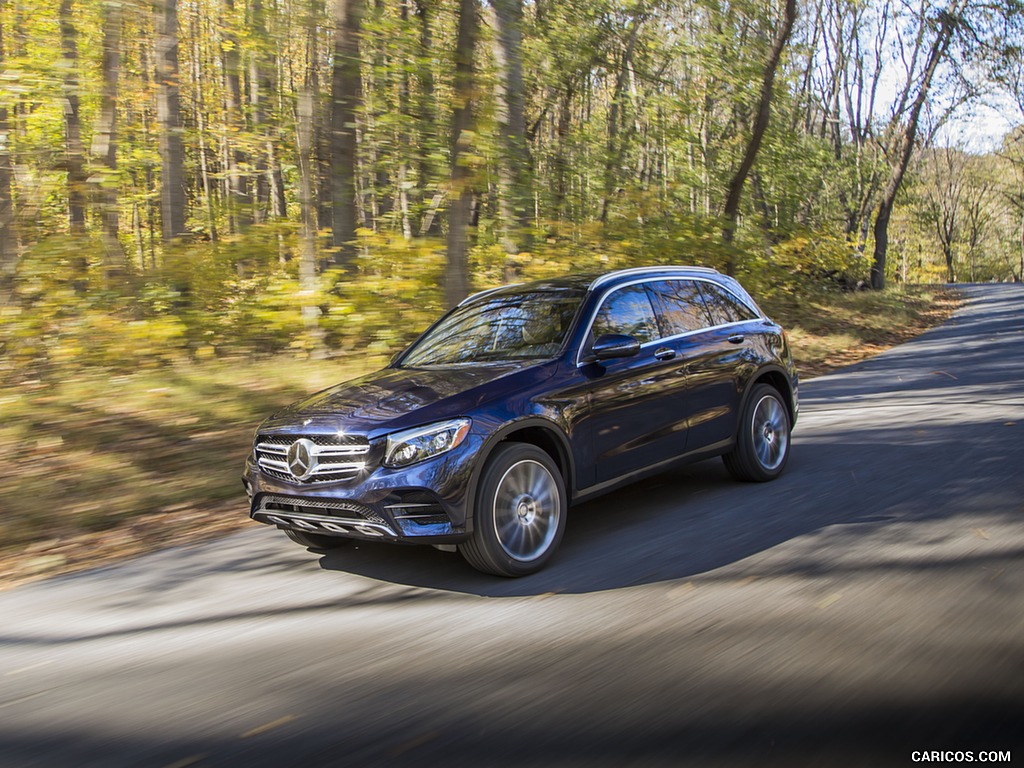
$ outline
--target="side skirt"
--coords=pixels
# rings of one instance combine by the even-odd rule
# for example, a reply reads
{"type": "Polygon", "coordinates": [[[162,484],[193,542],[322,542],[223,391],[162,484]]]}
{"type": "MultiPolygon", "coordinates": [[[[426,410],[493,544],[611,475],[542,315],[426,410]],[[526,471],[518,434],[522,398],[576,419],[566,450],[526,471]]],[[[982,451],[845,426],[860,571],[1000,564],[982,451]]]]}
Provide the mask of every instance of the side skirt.
{"type": "Polygon", "coordinates": [[[570,503],[575,504],[592,499],[643,479],[663,472],[672,468],[694,463],[725,454],[735,446],[735,440],[730,438],[692,452],[668,459],[645,468],[622,475],[584,489],[577,489],[570,503]]]}

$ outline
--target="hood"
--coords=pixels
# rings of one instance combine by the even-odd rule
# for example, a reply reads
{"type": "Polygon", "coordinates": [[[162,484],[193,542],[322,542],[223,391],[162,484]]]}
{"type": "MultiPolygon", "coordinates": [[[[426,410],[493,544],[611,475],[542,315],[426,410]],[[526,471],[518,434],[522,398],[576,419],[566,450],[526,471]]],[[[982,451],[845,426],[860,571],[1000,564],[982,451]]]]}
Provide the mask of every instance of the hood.
{"type": "Polygon", "coordinates": [[[369,435],[463,415],[491,398],[520,390],[527,382],[508,382],[497,388],[488,384],[512,376],[538,380],[545,376],[540,373],[542,366],[531,360],[530,363],[495,364],[429,369],[388,368],[319,392],[276,413],[262,425],[261,430],[294,432],[344,429],[369,435]]]}

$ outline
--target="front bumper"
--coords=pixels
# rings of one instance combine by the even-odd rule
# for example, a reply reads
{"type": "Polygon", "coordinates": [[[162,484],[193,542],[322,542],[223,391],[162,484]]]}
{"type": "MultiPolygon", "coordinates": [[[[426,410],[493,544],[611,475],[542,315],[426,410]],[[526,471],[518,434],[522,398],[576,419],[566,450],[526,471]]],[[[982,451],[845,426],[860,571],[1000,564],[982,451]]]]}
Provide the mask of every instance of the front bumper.
{"type": "Polygon", "coordinates": [[[242,480],[250,499],[250,517],[257,522],[308,533],[359,539],[424,544],[457,543],[469,535],[469,489],[482,439],[472,434],[459,447],[443,455],[398,470],[379,466],[351,480],[325,483],[293,483],[270,476],[260,471],[250,455],[242,480]]]}

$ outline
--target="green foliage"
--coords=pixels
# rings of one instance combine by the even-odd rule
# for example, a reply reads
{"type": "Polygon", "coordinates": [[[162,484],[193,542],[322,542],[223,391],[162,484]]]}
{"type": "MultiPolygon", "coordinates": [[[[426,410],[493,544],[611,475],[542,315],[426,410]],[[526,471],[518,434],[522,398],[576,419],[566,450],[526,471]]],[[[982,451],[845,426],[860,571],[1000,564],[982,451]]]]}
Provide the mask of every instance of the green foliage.
{"type": "MultiPolygon", "coordinates": [[[[444,244],[440,239],[413,239],[363,230],[358,240],[358,273],[352,275],[327,267],[317,277],[314,295],[301,294],[294,228],[286,223],[251,227],[249,231],[217,242],[183,242],[166,249],[163,264],[155,271],[112,275],[105,243],[100,237],[85,241],[60,234],[39,242],[21,260],[16,282],[21,304],[0,314],[3,378],[49,378],[96,366],[118,372],[188,360],[244,354],[393,354],[434,321],[444,311],[440,286],[445,265],[444,244]],[[303,306],[316,306],[321,334],[311,337],[303,319],[303,306]]],[[[469,259],[477,290],[513,280],[537,279],[568,273],[592,273],[646,264],[694,264],[721,268],[734,254],[744,281],[757,294],[797,291],[818,279],[854,276],[860,264],[852,247],[839,237],[810,232],[797,234],[773,246],[748,234],[731,247],[721,244],[720,222],[661,208],[654,196],[639,195],[623,202],[632,213],[603,226],[596,222],[571,227],[552,225],[531,251],[509,256],[498,244],[476,246],[469,259]]]]}
{"type": "Polygon", "coordinates": [[[104,242],[97,238],[85,239],[56,234],[41,241],[28,250],[15,275],[15,287],[21,302],[0,314],[1,375],[28,378],[58,376],[84,367],[100,365],[124,370],[173,358],[183,339],[184,327],[179,319],[168,315],[143,316],[134,311],[136,300],[132,297],[133,282],[128,276],[111,276],[104,242]]]}
{"type": "MultiPolygon", "coordinates": [[[[117,372],[237,355],[321,356],[391,354],[442,313],[449,159],[457,4],[450,0],[415,3],[365,3],[360,57],[363,89],[357,111],[359,188],[354,204],[361,225],[352,274],[331,267],[329,219],[321,217],[312,285],[300,285],[300,161],[295,140],[297,93],[316,87],[311,188],[320,217],[331,209],[329,116],[333,42],[333,4],[268,2],[205,0],[179,3],[178,43],[189,236],[171,244],[160,242],[161,163],[153,5],[134,0],[117,4],[123,23],[116,117],[117,169],[109,169],[92,148],[100,127],[105,3],[73,3],[79,57],[69,72],[52,1],[16,0],[0,8],[4,38],[0,105],[7,113],[14,218],[0,234],[9,245],[0,270],[0,380],[50,380],[91,367],[117,372]],[[68,236],[67,75],[77,80],[86,171],[86,235],[68,236]],[[117,241],[104,234],[107,217],[102,192],[116,192],[117,241]],[[271,199],[274,186],[283,196],[283,211],[271,199]]],[[[530,226],[512,226],[506,128],[508,109],[493,11],[484,3],[474,65],[474,122],[459,160],[471,169],[475,200],[469,266],[473,288],[570,272],[594,272],[643,264],[731,265],[758,297],[799,296],[865,279],[870,243],[848,243],[845,231],[858,236],[888,169],[879,115],[861,115],[870,131],[852,141],[846,94],[827,87],[866,87],[853,59],[820,48],[827,34],[867,46],[879,4],[862,4],[858,29],[841,0],[822,6],[786,52],[776,82],[770,126],[746,188],[734,243],[722,243],[724,188],[746,143],[778,11],[775,6],[682,0],[654,5],[625,0],[524,3],[521,46],[529,167],[522,176],[530,226]]],[[[957,274],[986,280],[1020,276],[1019,143],[1010,141],[1000,155],[972,160],[972,198],[986,200],[978,237],[959,236],[957,274]]],[[[920,213],[927,188],[941,183],[933,167],[913,166],[893,218],[888,277],[908,282],[943,279],[942,252],[920,213]]]]}
{"type": "Polygon", "coordinates": [[[858,252],[854,244],[838,234],[807,232],[799,232],[778,243],[758,261],[754,276],[763,293],[768,294],[779,291],[785,292],[817,284],[853,284],[859,279],[865,279],[868,269],[865,257],[858,252]]]}
{"type": "Polygon", "coordinates": [[[301,354],[312,354],[321,343],[334,353],[389,354],[408,343],[441,313],[440,277],[444,266],[443,243],[435,240],[408,241],[366,231],[361,235],[359,272],[354,277],[330,268],[318,275],[315,296],[304,296],[299,285],[297,260],[292,256],[296,236],[289,225],[254,226],[247,234],[211,243],[179,243],[167,250],[162,267],[154,272],[110,278],[103,241],[54,236],[39,243],[22,260],[16,283],[21,304],[0,314],[0,376],[43,379],[94,366],[121,371],[185,360],[245,353],[269,354],[289,350],[301,354]],[[323,338],[309,338],[302,314],[303,306],[316,306],[323,338]]]}
{"type": "Polygon", "coordinates": [[[327,271],[321,278],[324,291],[322,326],[327,333],[326,341],[331,347],[345,351],[362,351],[378,354],[390,354],[409,343],[441,314],[444,309],[440,287],[444,261],[443,243],[429,239],[406,241],[400,238],[363,231],[359,240],[361,253],[359,275],[352,280],[335,271],[327,271]]]}

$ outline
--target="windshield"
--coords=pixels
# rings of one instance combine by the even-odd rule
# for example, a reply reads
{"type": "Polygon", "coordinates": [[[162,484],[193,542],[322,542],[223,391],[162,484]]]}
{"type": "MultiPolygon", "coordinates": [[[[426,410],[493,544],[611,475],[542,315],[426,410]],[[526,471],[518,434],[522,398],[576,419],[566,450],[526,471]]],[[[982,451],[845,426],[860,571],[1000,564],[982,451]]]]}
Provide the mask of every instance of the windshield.
{"type": "Polygon", "coordinates": [[[405,355],[400,364],[404,367],[444,366],[478,362],[510,361],[528,359],[545,359],[555,356],[560,350],[585,291],[581,289],[559,286],[506,294],[489,295],[454,310],[444,318],[405,355]]]}

